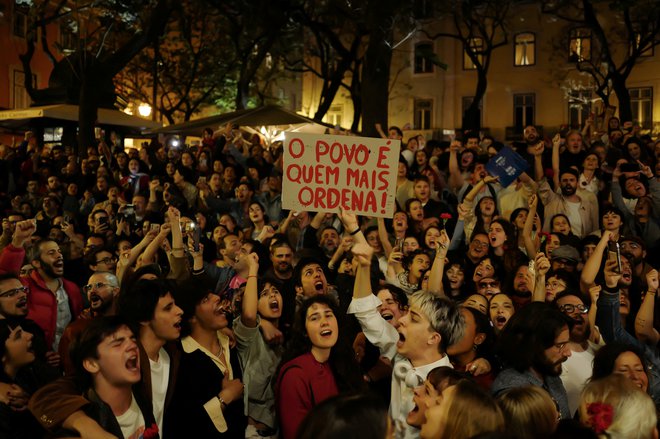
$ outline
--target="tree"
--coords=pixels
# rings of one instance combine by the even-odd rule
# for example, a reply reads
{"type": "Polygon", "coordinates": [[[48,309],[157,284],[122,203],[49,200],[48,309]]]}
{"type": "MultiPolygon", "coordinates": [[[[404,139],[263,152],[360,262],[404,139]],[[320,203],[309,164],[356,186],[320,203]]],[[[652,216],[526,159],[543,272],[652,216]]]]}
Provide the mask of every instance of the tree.
{"type": "Polygon", "coordinates": [[[430,39],[448,38],[459,41],[462,45],[466,55],[470,60],[477,74],[477,82],[473,99],[463,116],[462,125],[463,130],[480,130],[480,104],[487,90],[488,82],[488,72],[493,51],[508,44],[509,39],[508,22],[512,0],[466,0],[464,1],[438,2],[437,15],[446,18],[450,23],[450,30],[433,33],[423,30],[430,39]]]}
{"type": "Polygon", "coordinates": [[[79,126],[78,147],[81,152],[94,143],[94,125],[97,119],[98,107],[112,108],[115,98],[113,79],[135,55],[157,38],[163,31],[173,8],[174,0],[102,0],[82,5],[63,0],[56,2],[45,0],[25,0],[21,3],[30,7],[26,50],[20,57],[26,77],[32,77],[31,61],[38,41],[53,63],[53,69],[49,81],[49,87],[44,90],[35,89],[30,81],[26,81],[26,91],[36,103],[56,102],[73,103],[79,106],[79,126]],[[75,37],[75,47],[71,48],[72,53],[64,56],[52,52],[47,27],[54,22],[62,28],[67,28],[75,37]]]}
{"type": "MultiPolygon", "coordinates": [[[[656,0],[557,0],[542,3],[542,11],[563,20],[567,25],[565,36],[579,29],[589,29],[591,37],[590,54],[573,53],[571,57],[578,71],[588,74],[594,82],[596,94],[601,97],[606,105],[610,102],[610,88],[617,96],[620,120],[632,121],[632,110],[627,81],[636,65],[643,61],[645,55],[660,43],[660,2],[656,0]]],[[[567,50],[565,45],[561,50],[567,50]]]]}
{"type": "Polygon", "coordinates": [[[310,73],[323,81],[316,110],[313,119],[321,122],[330,108],[340,88],[345,88],[354,100],[354,111],[356,115],[353,122],[354,130],[357,129],[361,115],[355,99],[359,96],[356,85],[359,84],[359,68],[364,50],[364,40],[366,30],[360,21],[355,20],[354,7],[359,5],[338,1],[319,2],[315,1],[304,1],[292,16],[303,27],[300,31],[304,36],[305,43],[303,50],[286,55],[287,68],[297,73],[310,73]],[[348,76],[352,77],[350,84],[345,82],[348,76]]]}
{"type": "Polygon", "coordinates": [[[261,71],[267,77],[271,76],[273,65],[279,70],[279,64],[273,64],[269,67],[264,65],[266,61],[280,60],[276,50],[287,50],[286,43],[287,39],[292,37],[291,33],[295,31],[295,27],[290,19],[290,14],[293,8],[293,0],[256,0],[252,1],[236,0],[206,0],[209,5],[215,8],[224,18],[220,25],[221,31],[226,33],[233,50],[237,70],[235,108],[242,109],[247,108],[250,97],[260,95],[256,89],[261,71]]]}
{"type": "Polygon", "coordinates": [[[237,61],[226,34],[221,29],[222,17],[216,10],[197,0],[185,0],[178,5],[161,38],[150,47],[145,48],[140,54],[133,59],[116,82],[126,95],[133,100],[154,103],[154,112],[158,112],[171,124],[188,120],[203,107],[213,105],[222,100],[230,100],[233,104],[236,94],[235,81],[237,61]]]}

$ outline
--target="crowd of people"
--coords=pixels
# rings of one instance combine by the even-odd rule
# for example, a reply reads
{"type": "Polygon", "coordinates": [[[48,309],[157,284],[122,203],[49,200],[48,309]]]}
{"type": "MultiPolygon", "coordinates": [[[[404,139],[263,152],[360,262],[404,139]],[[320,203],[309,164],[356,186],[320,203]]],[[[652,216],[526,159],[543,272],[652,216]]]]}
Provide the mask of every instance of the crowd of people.
{"type": "MultiPolygon", "coordinates": [[[[541,134],[534,125],[525,128],[522,140],[505,145],[489,136],[469,132],[445,142],[414,135],[402,143],[396,178],[396,210],[392,218],[364,218],[343,210],[337,213],[294,211],[282,209],[282,144],[268,145],[230,125],[217,132],[207,128],[199,145],[183,147],[153,143],[125,150],[114,135],[76,155],[70,146],[45,146],[29,131],[22,142],[0,146],[2,225],[0,247],[0,436],[10,438],[74,437],[93,438],[420,438],[655,438],[660,394],[660,313],[656,313],[660,232],[660,144],[634,126],[611,117],[600,132],[589,122],[584,130],[541,134]],[[513,148],[529,165],[507,188],[485,166],[504,148],[513,148]]],[[[403,133],[395,126],[384,132],[380,135],[403,141],[403,133]]]]}

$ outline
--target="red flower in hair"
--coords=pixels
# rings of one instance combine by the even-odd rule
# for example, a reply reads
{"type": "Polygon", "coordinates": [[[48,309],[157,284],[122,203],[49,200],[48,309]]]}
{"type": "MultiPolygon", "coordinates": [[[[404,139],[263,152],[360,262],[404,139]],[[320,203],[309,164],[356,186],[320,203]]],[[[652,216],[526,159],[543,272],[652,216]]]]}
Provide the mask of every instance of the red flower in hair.
{"type": "Polygon", "coordinates": [[[595,433],[600,434],[604,433],[610,426],[612,424],[614,412],[612,405],[605,403],[596,402],[587,404],[587,413],[589,417],[589,423],[592,429],[595,433]]]}
{"type": "Polygon", "coordinates": [[[158,424],[154,423],[148,428],[144,430],[142,437],[144,439],[155,439],[159,437],[158,432],[159,434],[158,424]]]}

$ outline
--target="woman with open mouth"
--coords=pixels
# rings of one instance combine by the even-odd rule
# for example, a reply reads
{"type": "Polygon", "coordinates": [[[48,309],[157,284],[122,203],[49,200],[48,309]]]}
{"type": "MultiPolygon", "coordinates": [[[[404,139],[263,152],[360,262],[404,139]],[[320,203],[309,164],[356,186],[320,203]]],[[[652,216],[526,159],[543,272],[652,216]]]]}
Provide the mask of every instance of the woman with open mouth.
{"type": "Polygon", "coordinates": [[[248,424],[244,438],[276,438],[278,424],[275,415],[275,397],[272,382],[282,355],[282,343],[267,343],[264,334],[267,331],[281,334],[279,324],[282,314],[283,298],[273,279],[256,279],[259,268],[258,256],[254,253],[248,255],[249,272],[241,303],[240,316],[236,318],[232,327],[237,344],[238,355],[243,369],[243,382],[245,386],[245,403],[248,408],[248,424]]]}
{"type": "Polygon", "coordinates": [[[2,367],[0,371],[0,382],[13,385],[18,395],[13,392],[9,397],[9,403],[0,403],[0,437],[23,438],[32,438],[43,437],[45,432],[31,413],[26,408],[29,395],[48,382],[58,377],[44,374],[45,368],[34,369],[30,366],[34,363],[36,357],[32,345],[33,334],[23,330],[21,326],[2,319],[0,323],[0,357],[2,361],[2,367]]]}
{"type": "Polygon", "coordinates": [[[275,388],[277,411],[281,428],[280,437],[284,439],[293,439],[299,426],[309,411],[317,404],[344,391],[361,390],[364,386],[355,357],[349,345],[340,337],[338,319],[338,305],[332,297],[325,295],[317,295],[309,298],[301,305],[294,328],[291,342],[283,356],[275,388]]]}

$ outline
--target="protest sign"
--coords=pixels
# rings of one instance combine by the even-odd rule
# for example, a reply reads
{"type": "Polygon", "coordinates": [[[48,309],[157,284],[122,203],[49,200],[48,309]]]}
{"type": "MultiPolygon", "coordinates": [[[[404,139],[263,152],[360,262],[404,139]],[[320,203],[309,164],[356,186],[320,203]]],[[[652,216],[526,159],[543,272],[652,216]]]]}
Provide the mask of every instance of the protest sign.
{"type": "Polygon", "coordinates": [[[400,149],[400,140],[333,135],[286,133],[284,144],[282,204],[283,208],[301,211],[339,212],[340,208],[357,214],[378,217],[392,217],[395,209],[396,179],[400,149]]]}
{"type": "Polygon", "coordinates": [[[511,148],[507,147],[503,147],[498,153],[498,154],[491,158],[486,165],[486,169],[491,176],[499,177],[499,182],[502,187],[507,187],[521,174],[528,169],[528,162],[511,148]]]}

